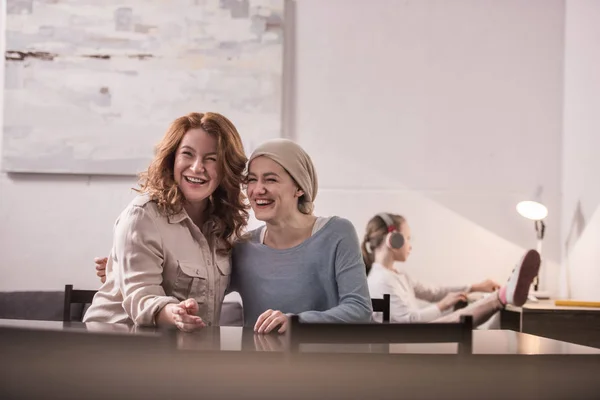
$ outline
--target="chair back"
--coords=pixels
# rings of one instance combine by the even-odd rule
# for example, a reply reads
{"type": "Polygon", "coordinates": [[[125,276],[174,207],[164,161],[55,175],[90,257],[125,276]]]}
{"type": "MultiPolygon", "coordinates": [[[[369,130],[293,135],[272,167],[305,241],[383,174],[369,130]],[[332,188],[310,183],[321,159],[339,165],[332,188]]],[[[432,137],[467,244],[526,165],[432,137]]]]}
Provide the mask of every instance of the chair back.
{"type": "Polygon", "coordinates": [[[372,304],[373,312],[382,312],[383,316],[383,323],[390,323],[390,294],[384,294],[383,299],[373,298],[371,300],[372,304]]]}
{"type": "Polygon", "coordinates": [[[64,299],[63,322],[82,321],[86,308],[85,306],[92,303],[94,296],[97,292],[96,290],[77,290],[73,289],[73,285],[65,285],[64,299]],[[73,311],[71,306],[72,304],[81,305],[81,307],[73,311]]]}
{"type": "Polygon", "coordinates": [[[458,323],[388,323],[384,324],[372,323],[301,323],[297,315],[292,315],[289,330],[289,348],[292,353],[298,352],[301,344],[353,344],[358,343],[369,344],[420,343],[458,343],[458,354],[472,354],[472,346],[473,316],[463,315],[458,323]]]}

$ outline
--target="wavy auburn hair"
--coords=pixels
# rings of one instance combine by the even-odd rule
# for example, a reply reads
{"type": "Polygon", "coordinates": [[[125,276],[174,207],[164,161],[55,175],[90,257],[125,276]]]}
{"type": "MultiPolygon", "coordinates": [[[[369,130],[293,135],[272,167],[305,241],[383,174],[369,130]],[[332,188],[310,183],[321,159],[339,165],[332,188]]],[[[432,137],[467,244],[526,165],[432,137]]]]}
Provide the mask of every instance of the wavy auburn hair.
{"type": "Polygon", "coordinates": [[[161,213],[168,216],[181,212],[185,199],[174,178],[174,170],[175,154],[185,134],[192,129],[200,128],[217,139],[217,161],[220,184],[210,197],[207,212],[207,235],[213,235],[225,245],[220,251],[229,252],[235,239],[240,237],[248,219],[248,206],[241,188],[244,178],[244,170],[247,161],[240,136],[235,127],[226,117],[217,113],[191,113],[176,119],[171,125],[161,141],[156,145],[154,158],[147,170],[140,175],[138,192],[147,194],[156,202],[161,213]]]}

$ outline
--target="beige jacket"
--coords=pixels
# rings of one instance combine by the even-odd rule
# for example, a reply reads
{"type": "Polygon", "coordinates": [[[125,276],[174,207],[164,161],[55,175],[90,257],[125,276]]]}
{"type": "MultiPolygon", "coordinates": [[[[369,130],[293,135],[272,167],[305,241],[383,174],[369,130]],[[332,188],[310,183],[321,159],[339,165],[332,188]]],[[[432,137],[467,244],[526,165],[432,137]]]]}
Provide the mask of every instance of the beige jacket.
{"type": "Polygon", "coordinates": [[[155,325],[155,316],[166,304],[179,302],[188,298],[194,298],[199,304],[199,315],[207,325],[218,325],[224,295],[230,280],[231,267],[229,254],[223,255],[216,254],[214,243],[210,245],[201,231],[192,221],[184,210],[178,214],[168,217],[159,213],[156,203],[143,195],[136,197],[121,214],[115,223],[113,245],[106,269],[107,279],[95,296],[92,304],[85,315],[84,322],[133,323],[144,326],[155,325]]]}

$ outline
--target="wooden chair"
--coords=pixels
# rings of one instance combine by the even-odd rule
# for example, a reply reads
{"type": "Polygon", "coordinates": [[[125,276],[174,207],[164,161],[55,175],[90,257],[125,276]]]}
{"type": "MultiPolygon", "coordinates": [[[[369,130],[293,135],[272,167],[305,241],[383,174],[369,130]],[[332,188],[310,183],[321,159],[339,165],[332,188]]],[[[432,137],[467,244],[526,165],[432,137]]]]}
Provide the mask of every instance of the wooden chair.
{"type": "Polygon", "coordinates": [[[289,333],[289,349],[291,353],[297,353],[301,344],[382,344],[405,343],[458,343],[458,354],[472,354],[472,341],[473,319],[470,315],[462,315],[459,323],[387,323],[383,324],[371,323],[350,323],[346,324],[334,323],[301,323],[297,315],[293,315],[290,322],[289,333]]]}
{"type": "Polygon", "coordinates": [[[371,299],[373,311],[376,312],[383,312],[383,323],[390,323],[390,294],[384,294],[383,299],[371,299]]]}
{"type": "Polygon", "coordinates": [[[82,321],[86,305],[92,303],[93,298],[97,291],[95,290],[74,290],[72,285],[65,285],[64,299],[63,322],[82,321]],[[71,308],[72,303],[81,305],[81,308],[72,313],[71,308]],[[74,313],[75,317],[72,317],[74,313]]]}

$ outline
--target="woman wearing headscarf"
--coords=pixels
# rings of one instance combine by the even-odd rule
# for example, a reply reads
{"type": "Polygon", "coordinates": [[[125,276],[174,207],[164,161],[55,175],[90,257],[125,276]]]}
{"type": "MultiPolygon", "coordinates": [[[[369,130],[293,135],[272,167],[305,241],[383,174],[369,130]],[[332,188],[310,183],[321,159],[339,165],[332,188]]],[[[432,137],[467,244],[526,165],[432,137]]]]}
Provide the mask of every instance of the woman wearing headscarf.
{"type": "Polygon", "coordinates": [[[243,302],[245,326],[253,326],[257,333],[267,333],[276,329],[281,333],[286,331],[290,314],[297,314],[301,322],[369,322],[372,311],[364,264],[356,231],[350,221],[339,217],[318,217],[313,214],[313,205],[318,189],[317,175],[310,157],[297,143],[286,139],[275,139],[266,142],[257,148],[249,158],[247,182],[247,195],[256,218],[266,224],[246,234],[245,239],[236,242],[232,255],[233,270],[231,289],[239,292],[243,302]]]}

